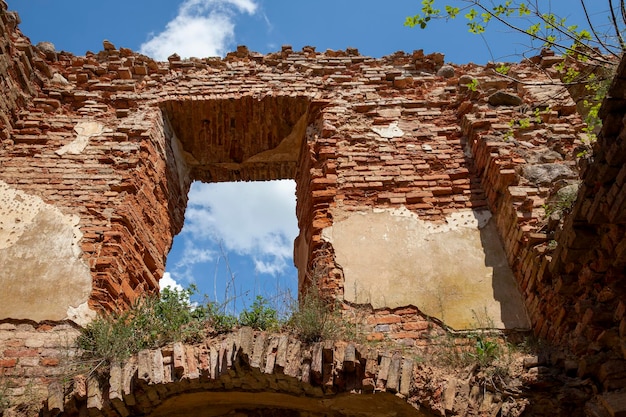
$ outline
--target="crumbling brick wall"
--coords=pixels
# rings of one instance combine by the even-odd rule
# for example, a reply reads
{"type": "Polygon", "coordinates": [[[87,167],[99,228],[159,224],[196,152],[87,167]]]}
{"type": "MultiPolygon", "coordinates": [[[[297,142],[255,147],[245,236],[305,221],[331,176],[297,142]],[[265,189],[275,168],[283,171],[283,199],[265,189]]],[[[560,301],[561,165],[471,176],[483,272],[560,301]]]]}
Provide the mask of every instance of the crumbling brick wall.
{"type": "MultiPolygon", "coordinates": [[[[78,56],[31,45],[15,26],[16,16],[2,9],[0,30],[3,97],[0,101],[0,181],[20,213],[30,213],[21,200],[37,202],[29,227],[36,231],[44,214],[65,223],[60,241],[71,248],[68,258],[86,271],[80,283],[89,290],[58,301],[67,311],[19,316],[3,311],[4,319],[86,321],[94,311],[123,309],[139,296],[157,290],[172,239],[182,226],[188,188],[192,180],[214,181],[296,179],[300,233],[294,250],[301,289],[313,281],[325,294],[346,301],[346,305],[373,304],[378,283],[362,283],[355,263],[333,231],[361,216],[388,224],[401,220],[437,233],[452,227],[457,213],[490,213],[534,332],[582,354],[584,345],[602,353],[597,364],[579,363],[579,371],[609,374],[608,368],[624,362],[623,252],[622,162],[619,136],[620,100],[609,101],[605,108],[605,128],[595,162],[583,171],[586,176],[576,208],[556,237],[545,228],[545,205],[560,186],[577,181],[576,147],[583,124],[567,91],[559,85],[553,59],[539,60],[553,81],[528,62],[512,65],[510,78],[500,77],[491,66],[445,65],[441,54],[399,53],[379,59],[360,56],[356,50],[316,52],[312,47],[261,55],[240,47],[222,59],[183,60],[175,56],[162,63],[106,42],[104,51],[78,56]]],[[[398,299],[397,305],[377,305],[367,321],[372,337],[422,343],[424,315],[437,314],[437,307],[398,299]]],[[[388,284],[387,297],[418,286],[421,268],[407,267],[379,280],[388,284]]],[[[5,273],[2,283],[23,281],[41,289],[73,287],[75,276],[16,276],[5,273]]],[[[396,246],[389,248],[402,264],[408,256],[396,246]]],[[[25,258],[26,265],[34,265],[41,253],[25,258]]],[[[612,92],[618,97],[622,82],[619,78],[612,92]]],[[[451,304],[458,288],[451,287],[448,297],[451,304]]],[[[10,230],[24,230],[13,218],[10,230]]],[[[604,380],[621,380],[620,374],[604,380]]]]}

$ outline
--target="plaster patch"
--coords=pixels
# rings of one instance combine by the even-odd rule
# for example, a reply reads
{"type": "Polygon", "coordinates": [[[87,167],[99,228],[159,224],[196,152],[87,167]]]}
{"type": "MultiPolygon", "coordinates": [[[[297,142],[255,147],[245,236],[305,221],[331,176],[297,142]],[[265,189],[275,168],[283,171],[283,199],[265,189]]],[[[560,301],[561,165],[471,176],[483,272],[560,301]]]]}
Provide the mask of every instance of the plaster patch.
{"type": "Polygon", "coordinates": [[[395,121],[390,123],[388,127],[372,127],[373,131],[383,138],[392,139],[390,138],[402,137],[405,133],[398,127],[398,123],[399,122],[395,121]]]}
{"type": "Polygon", "coordinates": [[[58,149],[55,153],[60,156],[67,154],[76,155],[82,153],[88,144],[91,137],[98,136],[104,132],[105,127],[102,123],[91,121],[86,122],[80,122],[73,128],[77,135],[75,139],[71,142],[58,149]]]}
{"type": "Polygon", "coordinates": [[[370,304],[375,308],[394,308],[413,305],[429,316],[436,317],[454,329],[469,329],[477,326],[504,328],[529,328],[529,322],[494,223],[488,210],[465,210],[449,215],[444,222],[430,222],[421,220],[416,214],[403,207],[396,209],[376,209],[353,213],[332,213],[336,220],[333,225],[323,230],[322,237],[333,245],[337,263],[342,267],[344,274],[344,297],[349,303],[370,304]]]}
{"type": "Polygon", "coordinates": [[[67,313],[67,318],[77,324],[81,326],[85,326],[95,319],[97,315],[96,312],[90,309],[87,302],[81,304],[77,307],[68,306],[67,313]]]}
{"type": "Polygon", "coordinates": [[[0,293],[0,318],[27,319],[36,321],[72,319],[68,313],[71,308],[80,309],[82,318],[89,315],[81,305],[87,302],[92,288],[92,281],[89,267],[83,262],[80,242],[82,235],[79,226],[80,217],[63,214],[59,209],[46,203],[40,198],[15,189],[0,180],[0,254],[0,285],[2,289],[0,293]]]}

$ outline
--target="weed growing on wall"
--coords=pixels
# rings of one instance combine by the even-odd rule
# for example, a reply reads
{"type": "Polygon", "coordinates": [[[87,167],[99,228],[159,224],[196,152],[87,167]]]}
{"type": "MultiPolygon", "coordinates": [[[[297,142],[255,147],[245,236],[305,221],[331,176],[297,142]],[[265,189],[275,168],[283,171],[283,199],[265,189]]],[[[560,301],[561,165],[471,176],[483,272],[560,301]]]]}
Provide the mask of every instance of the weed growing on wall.
{"type": "Polygon", "coordinates": [[[9,392],[9,388],[8,381],[3,377],[1,378],[0,379],[0,415],[2,415],[5,410],[10,406],[9,392]]]}
{"type": "Polygon", "coordinates": [[[239,323],[243,326],[248,326],[258,330],[276,330],[280,328],[280,323],[279,323],[277,310],[271,307],[268,300],[258,294],[255,300],[249,310],[244,310],[239,317],[239,323]]]}
{"type": "Polygon", "coordinates": [[[195,293],[195,287],[191,287],[187,290],[179,291],[164,289],[159,297],[153,296],[141,298],[127,311],[98,318],[87,326],[78,338],[77,343],[87,356],[104,363],[123,360],[143,349],[158,347],[170,342],[192,342],[201,340],[205,334],[206,324],[209,319],[214,319],[215,313],[210,307],[191,305],[190,296],[195,293]]]}
{"type": "Polygon", "coordinates": [[[259,330],[278,330],[281,326],[276,309],[262,296],[258,296],[249,310],[244,310],[238,318],[226,312],[225,306],[214,302],[208,302],[203,305],[196,305],[189,300],[196,290],[193,285],[188,289],[180,291],[165,288],[159,297],[155,296],[145,297],[137,300],[129,310],[119,313],[99,317],[83,329],[77,340],[77,345],[83,352],[83,359],[90,363],[91,371],[114,362],[121,362],[143,349],[151,349],[175,342],[194,343],[202,341],[209,333],[223,333],[233,330],[237,325],[249,326],[259,330]]]}
{"type": "Polygon", "coordinates": [[[288,329],[304,342],[314,342],[336,338],[340,331],[339,323],[341,322],[339,314],[334,309],[330,308],[327,302],[316,292],[309,290],[301,298],[300,302],[295,305],[290,318],[287,323],[288,329]]]}
{"type": "Polygon", "coordinates": [[[225,333],[235,328],[238,323],[237,317],[227,312],[225,305],[215,302],[208,302],[206,306],[206,316],[207,324],[212,331],[216,333],[225,333]]]}
{"type": "MultiPolygon", "coordinates": [[[[461,17],[466,23],[469,33],[483,35],[492,23],[524,35],[530,41],[529,50],[536,53],[542,50],[552,50],[564,57],[563,61],[553,67],[558,71],[560,80],[555,80],[555,84],[563,83],[570,91],[577,90],[583,98],[579,103],[578,109],[587,124],[583,129],[582,150],[576,155],[581,158],[589,158],[602,122],[598,113],[618,63],[626,48],[626,43],[623,37],[626,21],[625,5],[624,1],[614,3],[609,1],[606,8],[598,13],[592,13],[589,7],[593,2],[586,0],[572,1],[572,7],[579,7],[585,17],[584,22],[571,22],[567,16],[559,16],[553,13],[550,1],[540,2],[530,2],[522,0],[491,1],[479,0],[463,0],[456,2],[460,7],[444,4],[436,0],[422,0],[420,12],[405,19],[405,26],[425,29],[435,20],[439,19],[449,21],[461,17]]],[[[495,68],[495,72],[506,78],[515,79],[508,75],[510,68],[503,64],[495,68]]],[[[507,133],[504,140],[509,140],[513,134],[507,133]]]]}
{"type": "Polygon", "coordinates": [[[550,198],[550,199],[547,203],[543,205],[544,213],[544,217],[548,218],[555,215],[560,220],[566,213],[570,212],[576,201],[578,194],[578,185],[569,185],[558,190],[556,194],[550,198]]]}

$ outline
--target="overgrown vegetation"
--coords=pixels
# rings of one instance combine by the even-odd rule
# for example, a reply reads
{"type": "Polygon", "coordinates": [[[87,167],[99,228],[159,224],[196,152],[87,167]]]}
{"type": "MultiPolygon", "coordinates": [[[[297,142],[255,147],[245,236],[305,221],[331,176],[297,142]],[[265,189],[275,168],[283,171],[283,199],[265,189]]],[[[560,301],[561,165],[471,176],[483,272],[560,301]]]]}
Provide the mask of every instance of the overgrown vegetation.
{"type": "Polygon", "coordinates": [[[280,326],[277,310],[269,305],[269,301],[258,295],[249,310],[244,310],[239,317],[239,323],[243,326],[248,326],[258,330],[277,330],[280,326]]]}
{"type": "Polygon", "coordinates": [[[556,194],[543,206],[545,219],[554,216],[560,219],[571,210],[576,201],[578,193],[578,185],[569,185],[558,190],[556,194]]]}
{"type": "Polygon", "coordinates": [[[197,291],[193,285],[188,289],[180,291],[168,289],[162,290],[160,297],[150,296],[138,299],[129,310],[100,317],[85,327],[77,340],[77,345],[84,353],[84,358],[90,365],[91,371],[114,362],[120,362],[143,349],[155,348],[174,342],[194,343],[202,340],[209,335],[231,331],[238,326],[248,326],[258,330],[278,331],[283,330],[289,331],[306,343],[331,339],[346,334],[341,331],[350,327],[344,323],[339,312],[334,309],[314,291],[307,292],[299,302],[291,302],[291,313],[289,319],[281,319],[276,308],[268,300],[261,296],[257,296],[250,308],[243,310],[238,317],[228,313],[223,305],[213,302],[207,302],[203,305],[192,303],[191,298],[197,291]]]}
{"type": "Polygon", "coordinates": [[[565,55],[569,55],[578,60],[592,61],[600,65],[611,65],[615,63],[606,56],[611,55],[618,59],[626,48],[622,34],[626,25],[626,8],[624,0],[618,1],[619,8],[610,0],[606,0],[606,11],[600,16],[608,21],[610,25],[598,24],[598,16],[593,20],[588,8],[590,0],[581,0],[577,2],[586,18],[586,29],[579,23],[572,23],[564,17],[555,15],[550,1],[541,2],[533,1],[508,0],[499,2],[480,0],[460,0],[461,8],[450,4],[443,6],[443,11],[435,0],[422,0],[421,13],[406,18],[405,25],[425,29],[432,20],[440,19],[449,20],[464,16],[468,30],[472,34],[484,34],[490,23],[497,22],[512,30],[527,35],[534,43],[530,47],[553,49],[565,55]]]}
{"type": "Polygon", "coordinates": [[[0,416],[10,405],[10,401],[8,389],[8,383],[4,378],[0,378],[0,416]]]}
{"type": "Polygon", "coordinates": [[[315,342],[323,340],[333,339],[339,335],[341,331],[341,317],[338,311],[334,309],[315,291],[307,291],[301,298],[300,302],[293,308],[293,312],[287,323],[287,327],[304,342],[315,342]]]}
{"type": "Polygon", "coordinates": [[[483,331],[473,331],[465,334],[455,334],[449,333],[432,340],[432,345],[435,349],[431,352],[429,361],[441,367],[457,369],[475,365],[484,368],[494,366],[496,361],[500,361],[508,356],[511,346],[499,338],[491,335],[487,332],[483,331]]]}
{"type": "Polygon", "coordinates": [[[103,363],[123,360],[143,349],[158,347],[170,342],[193,342],[201,340],[211,326],[219,331],[225,331],[232,320],[213,305],[199,306],[191,304],[190,298],[197,290],[193,286],[185,290],[177,291],[167,288],[162,291],[160,297],[150,296],[138,299],[129,310],[119,313],[100,317],[87,326],[77,340],[78,345],[88,356],[103,363]]]}

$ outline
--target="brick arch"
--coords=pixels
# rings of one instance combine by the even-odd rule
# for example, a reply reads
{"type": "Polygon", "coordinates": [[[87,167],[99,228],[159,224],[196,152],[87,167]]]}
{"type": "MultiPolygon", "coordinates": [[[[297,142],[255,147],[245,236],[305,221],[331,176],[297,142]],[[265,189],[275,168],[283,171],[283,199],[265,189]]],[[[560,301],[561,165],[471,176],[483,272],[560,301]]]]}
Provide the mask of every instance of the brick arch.
{"type": "Polygon", "coordinates": [[[96,376],[75,378],[71,392],[64,392],[64,387],[56,383],[50,386],[45,412],[58,416],[110,416],[147,415],[152,416],[185,415],[209,405],[228,411],[255,411],[260,415],[299,415],[356,416],[403,415],[429,416],[427,411],[418,411],[419,405],[406,402],[415,389],[414,380],[416,362],[396,351],[388,351],[373,349],[347,342],[323,342],[307,345],[285,334],[271,334],[254,331],[250,328],[241,328],[237,332],[213,339],[208,339],[201,345],[186,345],[179,343],[158,349],[142,351],[121,364],[113,364],[107,372],[96,376]]]}

